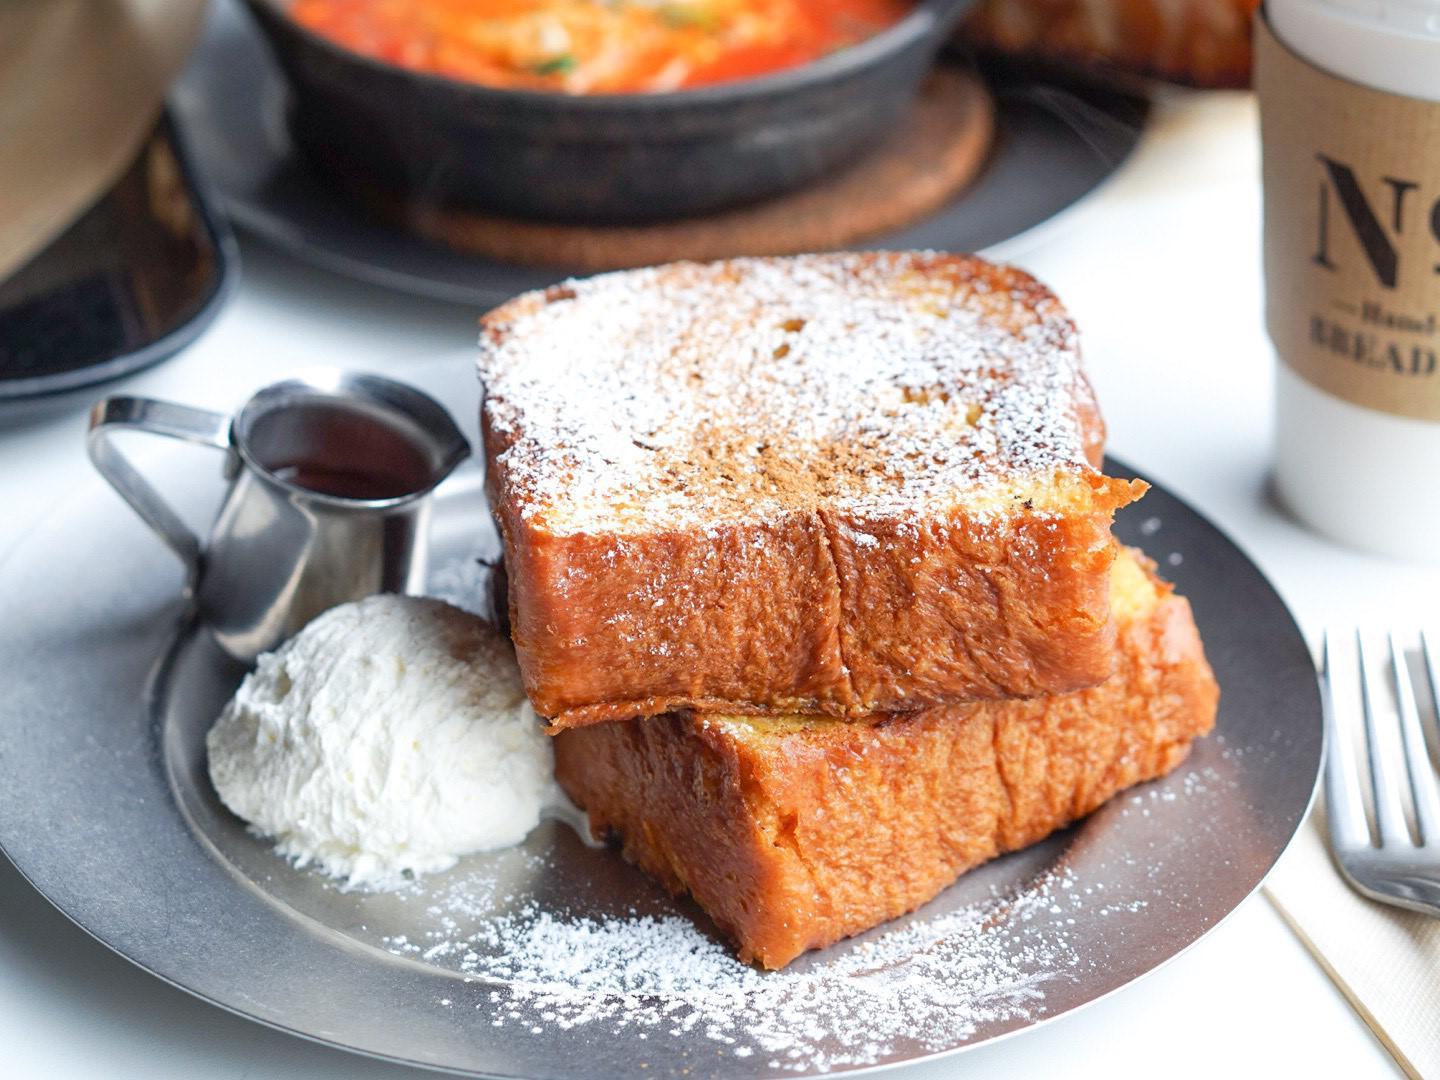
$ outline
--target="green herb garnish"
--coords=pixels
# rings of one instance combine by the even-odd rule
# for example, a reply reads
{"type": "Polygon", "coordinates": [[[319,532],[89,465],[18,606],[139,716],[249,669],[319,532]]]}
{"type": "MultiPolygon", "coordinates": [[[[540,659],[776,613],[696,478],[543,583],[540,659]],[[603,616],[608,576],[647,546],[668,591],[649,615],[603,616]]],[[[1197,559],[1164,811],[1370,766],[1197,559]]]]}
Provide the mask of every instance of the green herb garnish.
{"type": "Polygon", "coordinates": [[[578,63],[576,57],[570,53],[564,53],[533,65],[531,70],[538,75],[544,76],[566,74],[574,70],[578,63]]]}

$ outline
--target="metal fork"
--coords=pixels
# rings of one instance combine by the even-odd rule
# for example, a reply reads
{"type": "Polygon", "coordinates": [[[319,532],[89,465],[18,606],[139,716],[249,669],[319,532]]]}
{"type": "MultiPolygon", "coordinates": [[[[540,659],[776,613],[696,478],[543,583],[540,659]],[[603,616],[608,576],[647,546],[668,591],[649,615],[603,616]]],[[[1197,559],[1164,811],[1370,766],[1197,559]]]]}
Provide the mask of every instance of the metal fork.
{"type": "MultiPolygon", "coordinates": [[[[1440,917],[1440,783],[1429,751],[1404,650],[1392,634],[1388,636],[1389,660],[1384,666],[1387,681],[1394,693],[1394,714],[1373,676],[1377,670],[1372,651],[1358,632],[1352,649],[1342,639],[1325,636],[1321,671],[1328,746],[1325,780],[1326,807],[1333,854],[1346,880],[1361,893],[1376,900],[1440,917]],[[1363,723],[1374,828],[1372,836],[1354,731],[1363,723]],[[1406,802],[1411,808],[1415,832],[1406,813],[1406,802]]],[[[1422,634],[1422,652],[1432,703],[1440,699],[1440,658],[1428,635],[1422,634]]]]}

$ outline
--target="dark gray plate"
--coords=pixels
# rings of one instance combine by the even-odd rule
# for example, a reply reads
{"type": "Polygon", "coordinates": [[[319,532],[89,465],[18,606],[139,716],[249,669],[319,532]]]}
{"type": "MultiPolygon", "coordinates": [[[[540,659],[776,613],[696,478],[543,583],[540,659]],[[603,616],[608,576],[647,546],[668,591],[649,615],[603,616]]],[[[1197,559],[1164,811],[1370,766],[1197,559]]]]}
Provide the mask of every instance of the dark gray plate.
{"type": "MultiPolygon", "coordinates": [[[[457,869],[398,895],[349,894],[280,860],[219,807],[204,777],[203,734],[241,673],[218,659],[203,637],[177,637],[179,568],[98,480],[51,515],[0,562],[0,671],[0,846],[38,890],[88,932],[147,970],[216,1004],[275,1027],[356,1052],[475,1074],[536,1077],[597,1076],[772,1075],[890,1064],[970,1047],[1059,1016],[1128,984],[1189,947],[1253,892],[1289,842],[1311,803],[1323,742],[1311,656],[1282,602],[1253,564],[1207,520],[1157,486],[1118,526],[1122,538],[1143,544],[1192,602],[1223,692],[1218,728],[1174,775],[1121,796],[1076,827],[970,874],[915,915],[800,961],[784,976],[762,976],[727,959],[690,906],[670,901],[613,853],[585,847],[560,823],[547,823],[519,849],[464,860],[457,869]],[[660,924],[696,947],[696,964],[631,954],[625,974],[646,991],[626,998],[609,990],[622,973],[603,971],[580,1022],[575,996],[496,972],[505,967],[555,970],[568,960],[522,932],[527,918],[573,927],[584,918],[635,932],[660,924]],[[898,1017],[869,1009],[870,990],[898,977],[916,988],[898,1017]],[[713,972],[704,1001],[684,985],[699,967],[713,972]],[[474,945],[498,924],[513,931],[474,945]],[[687,1027],[686,1016],[700,1010],[710,1020],[687,1027]]],[[[479,596],[473,556],[494,549],[475,469],[442,488],[436,515],[436,587],[455,597],[479,596]]],[[[200,517],[212,506],[219,479],[182,453],[160,459],[164,488],[200,517]]]]}
{"type": "MultiPolygon", "coordinates": [[[[285,85],[258,35],[232,2],[213,4],[206,33],[173,98],[207,176],[219,190],[237,224],[307,261],[361,280],[436,299],[490,307],[522,291],[547,285],[566,275],[563,269],[514,266],[459,253],[364,218],[319,179],[292,147],[285,125],[285,85]]],[[[1115,170],[1138,141],[1146,114],[1145,102],[1123,94],[1078,86],[1033,84],[1006,76],[997,87],[997,144],[981,179],[953,203],[910,229],[877,239],[865,247],[978,251],[1013,237],[1049,219],[1088,193],[1115,170]]]]}

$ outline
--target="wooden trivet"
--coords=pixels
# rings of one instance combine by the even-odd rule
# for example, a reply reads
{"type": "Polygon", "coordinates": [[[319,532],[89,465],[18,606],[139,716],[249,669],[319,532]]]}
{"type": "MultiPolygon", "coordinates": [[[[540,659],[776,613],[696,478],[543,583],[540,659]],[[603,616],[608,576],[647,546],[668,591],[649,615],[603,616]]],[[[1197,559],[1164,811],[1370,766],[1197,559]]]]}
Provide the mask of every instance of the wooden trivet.
{"type": "Polygon", "coordinates": [[[943,205],[973,179],[985,162],[994,127],[993,101],[976,74],[951,68],[935,72],[927,79],[905,123],[880,147],[858,163],[803,190],[759,204],[697,218],[643,226],[594,226],[528,221],[448,208],[379,205],[371,191],[367,200],[387,218],[445,246],[508,263],[596,271],[637,267],[684,259],[704,260],[743,255],[782,255],[841,248],[873,236],[906,227],[943,205]]]}

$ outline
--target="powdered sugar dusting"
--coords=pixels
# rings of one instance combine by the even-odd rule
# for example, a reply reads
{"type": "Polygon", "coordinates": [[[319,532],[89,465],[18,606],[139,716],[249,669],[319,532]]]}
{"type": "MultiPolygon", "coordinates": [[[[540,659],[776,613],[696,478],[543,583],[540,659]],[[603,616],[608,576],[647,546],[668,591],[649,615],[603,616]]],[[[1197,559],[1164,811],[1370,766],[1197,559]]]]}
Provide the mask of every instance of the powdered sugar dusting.
{"type": "Polygon", "coordinates": [[[548,843],[496,882],[479,868],[445,881],[415,886],[413,913],[402,928],[370,940],[396,956],[445,971],[453,977],[430,1001],[483,1032],[494,1031],[514,1053],[554,1054],[559,1046],[591,1048],[610,1063],[621,1046],[629,1075],[786,1075],[845,1071],[948,1050],[1047,1019],[1135,976],[1137,951],[1171,944],[1173,913],[1199,911],[1195,859],[1222,861],[1234,842],[1233,833],[1212,827],[1240,798],[1232,749],[1217,735],[1200,751],[1207,760],[1119,796],[1078,829],[976,870],[922,911],[768,973],[740,963],[699,913],[641,887],[613,854],[548,843]],[[559,877],[566,883],[559,895],[547,886],[559,877]]]}
{"type": "Polygon", "coordinates": [[[666,1037],[704,1038],[725,1052],[777,1071],[826,1071],[877,1063],[901,1050],[937,1051],[959,1045],[982,1025],[1031,1021],[1042,1013],[1047,985],[1076,978],[1083,965],[1064,932],[1056,930],[1056,914],[1089,905],[1090,914],[1106,908],[1065,869],[1047,871],[1020,891],[874,933],[857,943],[768,974],[740,963],[727,948],[683,916],[660,913],[608,918],[568,916],[529,902],[466,933],[456,933],[454,897],[430,907],[437,924],[418,936],[386,939],[391,952],[460,971],[476,992],[469,1006],[487,1014],[490,1026],[540,1034],[548,1030],[586,1028],[638,1041],[666,1037]]]}
{"type": "MultiPolygon", "coordinates": [[[[1054,1016],[1126,983],[1185,945],[1229,904],[1215,906],[1216,873],[1250,850],[1264,824],[1247,805],[1241,750],[1217,734],[1199,745],[1191,766],[1117,797],[1075,829],[972,871],[920,912],[767,973],[742,965],[694,906],[670,899],[612,852],[586,848],[564,827],[545,823],[521,847],[468,859],[454,870],[417,881],[396,893],[342,892],[326,879],[291,868],[248,839],[242,849],[264,872],[246,871],[261,889],[321,924],[335,927],[363,947],[386,950],[397,964],[427,970],[413,1008],[437,1011],[499,1071],[498,1061],[579,1075],[746,1076],[832,1072],[890,1063],[980,1042],[1054,1016]]],[[[1267,744],[1243,748],[1245,758],[1282,752],[1267,744]]]]}
{"type": "Polygon", "coordinates": [[[1032,486],[1035,476],[1088,471],[1079,403],[1088,402],[1073,325],[1054,296],[1022,272],[961,257],[896,252],[689,264],[600,276],[521,297],[486,317],[481,360],[488,426],[504,448],[497,456],[508,498],[556,531],[705,525],[823,506],[862,514],[895,514],[966,498],[1006,505],[1020,483],[1032,486]]]}

